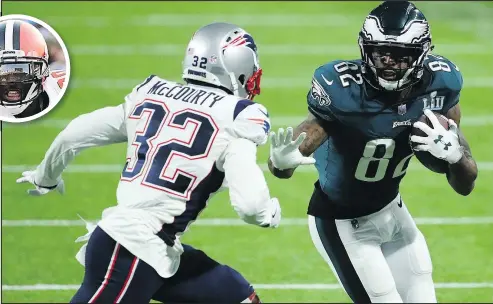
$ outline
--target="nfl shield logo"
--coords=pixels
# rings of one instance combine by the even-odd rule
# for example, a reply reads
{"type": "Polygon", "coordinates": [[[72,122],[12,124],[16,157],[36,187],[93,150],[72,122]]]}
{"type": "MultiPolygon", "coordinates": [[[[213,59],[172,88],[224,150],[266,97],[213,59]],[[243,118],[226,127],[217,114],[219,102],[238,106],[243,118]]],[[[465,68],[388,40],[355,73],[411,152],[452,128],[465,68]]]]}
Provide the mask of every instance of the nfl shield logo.
{"type": "Polygon", "coordinates": [[[216,57],[218,56],[212,55],[210,58],[210,63],[215,64],[216,63],[218,58],[216,57]]]}
{"type": "Polygon", "coordinates": [[[400,115],[404,115],[407,111],[406,105],[404,103],[403,105],[399,105],[398,108],[398,114],[400,115]]]}

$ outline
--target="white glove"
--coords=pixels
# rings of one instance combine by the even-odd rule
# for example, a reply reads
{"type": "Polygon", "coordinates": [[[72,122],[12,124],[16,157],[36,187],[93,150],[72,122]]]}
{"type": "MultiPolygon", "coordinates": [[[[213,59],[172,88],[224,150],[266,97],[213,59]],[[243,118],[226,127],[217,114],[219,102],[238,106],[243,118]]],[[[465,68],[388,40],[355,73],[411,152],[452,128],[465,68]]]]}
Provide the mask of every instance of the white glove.
{"type": "Polygon", "coordinates": [[[300,165],[310,165],[315,163],[315,158],[303,156],[299,150],[299,147],[306,137],[306,133],[302,132],[294,142],[293,139],[293,128],[288,127],[285,134],[283,128],[278,129],[278,135],[274,132],[270,133],[271,146],[270,151],[270,159],[275,168],[282,170],[294,168],[298,167],[300,165]]]}
{"type": "Polygon", "coordinates": [[[281,208],[279,202],[277,198],[271,198],[271,219],[270,224],[266,225],[263,226],[265,227],[276,228],[279,226],[281,219],[281,208]]]}
{"type": "Polygon", "coordinates": [[[431,128],[423,122],[415,122],[414,127],[419,128],[429,136],[425,137],[422,137],[414,135],[409,139],[414,143],[421,144],[414,147],[414,151],[427,151],[437,158],[444,160],[451,164],[457,163],[461,159],[463,154],[459,141],[457,124],[451,119],[448,120],[449,126],[449,130],[447,130],[442,126],[433,112],[427,109],[423,111],[424,113],[432,123],[433,128],[431,128]]]}
{"type": "Polygon", "coordinates": [[[51,191],[56,190],[61,194],[65,193],[64,181],[62,179],[56,186],[52,187],[44,187],[36,184],[34,180],[35,172],[36,171],[26,171],[22,173],[22,177],[19,178],[15,181],[18,183],[25,183],[27,182],[33,184],[35,187],[35,189],[28,189],[27,192],[30,195],[35,196],[39,196],[44,195],[51,191]]]}

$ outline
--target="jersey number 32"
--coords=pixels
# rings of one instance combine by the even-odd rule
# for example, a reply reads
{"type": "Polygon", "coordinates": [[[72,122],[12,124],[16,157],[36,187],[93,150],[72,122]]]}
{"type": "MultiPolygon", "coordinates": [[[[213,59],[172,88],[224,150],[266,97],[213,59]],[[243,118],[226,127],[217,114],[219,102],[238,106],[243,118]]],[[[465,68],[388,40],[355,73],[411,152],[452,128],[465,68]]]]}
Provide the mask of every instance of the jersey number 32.
{"type": "Polygon", "coordinates": [[[121,180],[126,181],[132,181],[143,175],[141,184],[156,189],[161,190],[176,196],[189,199],[197,177],[178,168],[171,173],[165,174],[166,170],[174,158],[184,158],[191,161],[204,158],[208,155],[215,137],[219,130],[212,117],[205,113],[190,109],[185,109],[172,113],[162,101],[146,99],[140,104],[136,106],[129,118],[143,121],[142,127],[137,130],[132,146],[135,152],[127,158],[127,162],[123,170],[121,180]],[[161,132],[167,132],[177,134],[190,128],[189,124],[195,128],[189,138],[171,138],[162,142],[156,140],[161,132]]]}

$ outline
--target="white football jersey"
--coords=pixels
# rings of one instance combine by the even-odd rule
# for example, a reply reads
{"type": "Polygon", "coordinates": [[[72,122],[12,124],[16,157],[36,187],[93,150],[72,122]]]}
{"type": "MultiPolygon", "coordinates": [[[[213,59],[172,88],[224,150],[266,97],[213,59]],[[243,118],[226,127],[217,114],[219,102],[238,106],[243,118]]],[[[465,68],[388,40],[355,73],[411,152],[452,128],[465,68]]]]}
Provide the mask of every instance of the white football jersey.
{"type": "Polygon", "coordinates": [[[66,76],[66,72],[62,70],[51,70],[49,76],[45,80],[43,87],[49,98],[50,104],[49,108],[53,107],[60,100],[62,96],[60,96],[61,91],[64,86],[66,81],[67,81],[66,76]]]}
{"type": "MultiPolygon", "coordinates": [[[[267,110],[262,105],[230,95],[219,89],[190,85],[183,85],[153,76],[135,88],[125,99],[126,119],[125,123],[128,142],[127,159],[117,191],[118,207],[109,208],[106,212],[116,212],[104,218],[100,225],[109,235],[117,239],[130,251],[141,251],[142,243],[129,240],[127,244],[120,238],[127,238],[135,232],[136,223],[149,226],[147,240],[153,233],[158,248],[163,251],[159,261],[164,262],[163,256],[173,255],[168,247],[162,245],[167,244],[181,254],[181,246],[178,238],[206,206],[208,200],[223,187],[225,173],[222,171],[223,155],[228,144],[235,138],[246,138],[260,145],[265,143],[270,126],[267,110]],[[129,216],[137,219],[134,225],[129,222],[129,216]]],[[[147,248],[146,252],[159,252],[158,249],[147,248]]]]}
{"type": "MultiPolygon", "coordinates": [[[[35,180],[40,186],[53,186],[59,182],[61,173],[74,156],[85,148],[127,141],[127,154],[117,191],[117,205],[106,209],[98,225],[109,235],[133,254],[153,267],[163,277],[171,277],[178,269],[182,248],[180,237],[206,206],[209,199],[217,192],[229,187],[232,206],[246,222],[267,227],[273,218],[269,192],[262,171],[256,164],[256,146],[265,144],[270,127],[270,122],[266,108],[258,103],[230,95],[220,89],[189,84],[183,85],[154,76],[150,76],[127,95],[124,103],[116,107],[103,108],[74,119],[52,144],[41,164],[37,168],[35,180]]],[[[76,257],[84,265],[85,245],[76,257]]],[[[87,240],[91,232],[78,240],[87,240]]]]}
{"type": "Polygon", "coordinates": [[[117,192],[118,203],[127,206],[153,206],[165,202],[170,215],[182,215],[186,206],[190,208],[201,207],[195,203],[200,191],[200,198],[207,197],[221,186],[223,178],[221,171],[222,161],[221,155],[232,139],[245,137],[259,145],[266,143],[270,124],[266,108],[257,103],[230,95],[219,89],[190,85],[183,85],[154,76],[133,90],[125,99],[125,110],[128,117],[125,124],[128,141],[127,160],[117,192]]]}

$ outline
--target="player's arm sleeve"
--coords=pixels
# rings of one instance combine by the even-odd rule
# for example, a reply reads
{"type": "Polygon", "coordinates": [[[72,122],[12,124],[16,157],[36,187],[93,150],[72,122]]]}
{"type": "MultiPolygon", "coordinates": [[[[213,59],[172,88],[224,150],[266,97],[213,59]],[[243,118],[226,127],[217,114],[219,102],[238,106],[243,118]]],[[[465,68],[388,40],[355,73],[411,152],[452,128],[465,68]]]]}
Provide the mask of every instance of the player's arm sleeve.
{"type": "Polygon", "coordinates": [[[310,113],[321,120],[326,121],[332,121],[336,120],[336,116],[330,107],[332,103],[332,98],[329,94],[328,84],[326,84],[326,80],[322,74],[322,68],[318,68],[315,72],[312,78],[311,87],[308,92],[307,97],[308,109],[310,113]]]}
{"type": "Polygon", "coordinates": [[[271,221],[275,206],[273,205],[265,178],[261,169],[256,162],[256,153],[257,149],[256,145],[253,141],[243,138],[239,138],[231,141],[224,153],[224,158],[223,169],[225,173],[225,178],[228,184],[231,203],[234,209],[243,220],[247,223],[260,226],[269,226],[271,221]]]}
{"type": "Polygon", "coordinates": [[[55,139],[46,153],[44,158],[36,170],[35,180],[36,184],[40,186],[51,187],[57,185],[60,180],[63,171],[78,153],[87,148],[106,145],[114,143],[125,142],[127,138],[125,124],[125,116],[124,104],[113,107],[106,107],[80,116],[71,121],[68,125],[55,139]]]}

